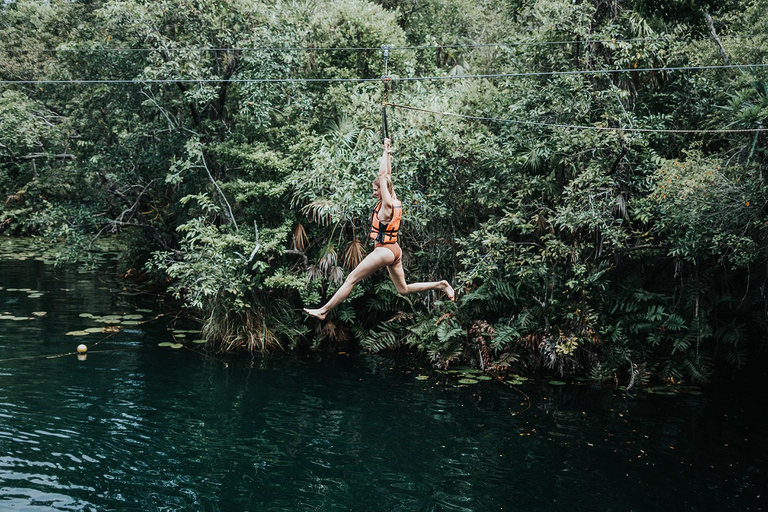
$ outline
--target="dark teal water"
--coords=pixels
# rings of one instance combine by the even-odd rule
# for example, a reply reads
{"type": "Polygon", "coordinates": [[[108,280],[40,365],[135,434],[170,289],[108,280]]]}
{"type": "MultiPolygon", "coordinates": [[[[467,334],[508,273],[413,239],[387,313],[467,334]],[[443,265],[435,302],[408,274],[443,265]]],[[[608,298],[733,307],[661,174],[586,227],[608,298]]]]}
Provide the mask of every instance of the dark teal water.
{"type": "Polygon", "coordinates": [[[0,314],[29,318],[33,311],[47,313],[33,320],[0,320],[0,510],[231,511],[499,511],[759,511],[765,500],[768,449],[765,400],[747,399],[736,393],[698,396],[646,396],[631,398],[586,386],[527,385],[520,388],[531,397],[530,407],[517,391],[494,381],[457,389],[448,377],[433,374],[424,382],[414,378],[429,371],[404,362],[373,355],[278,356],[222,362],[189,350],[158,347],[159,342],[172,341],[164,319],[129,326],[115,335],[66,336],[71,331],[100,325],[78,315],[132,314],[138,309],[160,310],[152,296],[124,294],[120,280],[67,268],[56,270],[40,261],[0,259],[0,314]],[[79,342],[91,345],[86,361],[75,356],[44,357],[73,351],[79,342]]]}

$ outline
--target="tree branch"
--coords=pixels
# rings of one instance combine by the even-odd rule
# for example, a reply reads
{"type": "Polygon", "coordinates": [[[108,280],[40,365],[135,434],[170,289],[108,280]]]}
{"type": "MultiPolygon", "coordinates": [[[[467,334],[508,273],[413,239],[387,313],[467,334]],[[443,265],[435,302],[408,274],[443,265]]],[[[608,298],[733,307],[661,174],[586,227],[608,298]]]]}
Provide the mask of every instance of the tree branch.
{"type": "Polygon", "coordinates": [[[729,59],[727,54],[715,30],[713,20],[709,13],[707,11],[703,11],[703,14],[712,39],[714,41],[718,48],[722,59],[725,64],[729,64],[729,59]]]}
{"type": "Polygon", "coordinates": [[[302,257],[303,262],[305,270],[309,265],[308,264],[308,259],[306,255],[302,252],[298,250],[292,249],[287,249],[282,253],[285,255],[294,255],[302,257]]]}
{"type": "MultiPolygon", "coordinates": [[[[235,231],[239,231],[239,229],[232,210],[231,206],[228,201],[225,195],[214,178],[206,162],[205,155],[201,154],[201,159],[203,166],[208,174],[209,178],[219,193],[223,200],[228,210],[229,216],[235,228],[235,231]]],[[[258,235],[258,229],[257,232],[258,235]]]]}
{"type": "Polygon", "coordinates": [[[29,154],[17,157],[14,159],[21,160],[33,160],[43,158],[53,158],[57,160],[74,160],[76,155],[64,153],[60,154],[53,154],[53,155],[45,153],[31,153],[29,154]]]}

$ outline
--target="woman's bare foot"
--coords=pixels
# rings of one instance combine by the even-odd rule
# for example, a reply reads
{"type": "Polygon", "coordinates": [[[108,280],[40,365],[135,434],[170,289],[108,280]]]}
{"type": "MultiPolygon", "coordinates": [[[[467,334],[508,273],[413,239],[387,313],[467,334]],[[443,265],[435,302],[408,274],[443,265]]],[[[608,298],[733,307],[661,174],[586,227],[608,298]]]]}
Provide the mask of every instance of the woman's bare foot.
{"type": "Polygon", "coordinates": [[[323,313],[321,309],[312,309],[304,308],[304,310],[307,314],[320,320],[324,320],[326,317],[327,313],[323,313]]]}
{"type": "Polygon", "coordinates": [[[440,282],[443,286],[443,290],[444,292],[451,301],[455,301],[456,298],[454,289],[453,289],[447,281],[444,280],[440,282]]]}

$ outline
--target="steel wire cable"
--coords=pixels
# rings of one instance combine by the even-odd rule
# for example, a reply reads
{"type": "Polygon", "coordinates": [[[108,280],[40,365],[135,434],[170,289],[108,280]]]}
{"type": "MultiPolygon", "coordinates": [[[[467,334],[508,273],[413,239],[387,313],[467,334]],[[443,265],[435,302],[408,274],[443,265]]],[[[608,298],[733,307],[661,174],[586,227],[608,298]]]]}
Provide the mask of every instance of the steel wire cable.
{"type": "MultiPolygon", "coordinates": [[[[159,48],[114,47],[86,48],[22,48],[0,49],[2,51],[11,53],[32,52],[45,53],[74,52],[144,52],[167,51],[171,52],[190,51],[210,51],[214,52],[241,51],[289,52],[332,51],[379,51],[382,47],[316,47],[308,46],[304,47],[288,46],[257,46],[253,47],[235,47],[231,48],[219,47],[181,47],[159,48]]],[[[430,50],[450,48],[478,48],[575,44],[606,42],[618,43],[625,42],[638,42],[667,40],[661,36],[654,38],[642,38],[579,40],[545,41],[517,41],[490,43],[417,45],[411,46],[390,46],[390,50],[430,50]]]]}
{"type": "MultiPolygon", "coordinates": [[[[166,51],[172,52],[191,51],[205,51],[218,52],[237,51],[241,52],[250,51],[285,52],[320,51],[379,51],[382,47],[318,47],[306,46],[302,47],[292,46],[256,46],[254,47],[235,47],[231,48],[219,47],[182,47],[158,48],[112,47],[88,48],[0,48],[2,52],[14,53],[27,52],[51,53],[64,52],[143,52],[166,51]]],[[[473,43],[463,44],[459,43],[426,45],[396,46],[390,46],[390,50],[423,50],[451,48],[475,48],[560,45],[571,44],[641,42],[664,41],[670,41],[670,37],[653,37],[649,38],[623,38],[571,40],[533,41],[518,41],[483,43],[473,43]]],[[[720,36],[721,39],[743,39],[768,37],[767,33],[757,33],[755,34],[737,34],[720,36]]]]}
{"type": "MultiPolygon", "coordinates": [[[[476,74],[470,75],[464,74],[429,76],[407,77],[388,76],[388,81],[395,82],[479,79],[563,76],[658,72],[712,70],[737,69],[762,69],[768,67],[766,63],[753,63],[749,64],[731,64],[700,66],[684,66],[608,69],[552,71],[523,72],[488,74],[476,74]]],[[[77,79],[9,80],[0,80],[0,84],[152,84],[175,83],[311,83],[354,82],[360,83],[381,81],[383,78],[231,78],[227,79],[205,78],[165,78],[163,79],[77,79]]]]}
{"type": "Polygon", "coordinates": [[[398,104],[392,103],[385,103],[385,105],[400,109],[416,111],[445,116],[474,120],[494,122],[499,122],[544,127],[590,130],[623,132],[644,133],[687,134],[706,134],[729,133],[755,133],[768,132],[768,128],[722,129],[668,129],[634,128],[614,127],[587,125],[581,125],[562,123],[549,123],[490,117],[466,115],[398,104]]]}

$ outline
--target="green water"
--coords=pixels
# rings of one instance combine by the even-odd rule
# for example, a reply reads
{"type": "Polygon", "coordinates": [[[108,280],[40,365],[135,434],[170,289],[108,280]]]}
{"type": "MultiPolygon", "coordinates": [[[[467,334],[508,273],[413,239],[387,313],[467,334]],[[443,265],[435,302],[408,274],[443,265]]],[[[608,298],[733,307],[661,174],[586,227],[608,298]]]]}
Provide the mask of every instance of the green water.
{"type": "Polygon", "coordinates": [[[104,325],[78,315],[136,314],[138,308],[146,321],[164,308],[155,297],[125,293],[109,273],[90,274],[71,267],[58,269],[37,260],[0,259],[0,314],[33,320],[0,319],[0,510],[132,510],[473,511],[732,511],[760,510],[766,493],[766,401],[727,395],[628,397],[585,385],[524,385],[520,389],[530,396],[530,404],[512,388],[490,381],[459,389],[453,377],[434,374],[411,363],[374,355],[291,355],[221,361],[189,350],[157,346],[171,340],[167,317],[124,327],[120,333],[67,336],[67,332],[104,325]],[[52,358],[43,356],[72,352],[80,342],[92,346],[85,361],[74,355],[52,358]]]}

